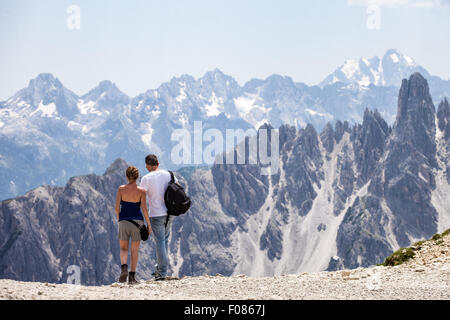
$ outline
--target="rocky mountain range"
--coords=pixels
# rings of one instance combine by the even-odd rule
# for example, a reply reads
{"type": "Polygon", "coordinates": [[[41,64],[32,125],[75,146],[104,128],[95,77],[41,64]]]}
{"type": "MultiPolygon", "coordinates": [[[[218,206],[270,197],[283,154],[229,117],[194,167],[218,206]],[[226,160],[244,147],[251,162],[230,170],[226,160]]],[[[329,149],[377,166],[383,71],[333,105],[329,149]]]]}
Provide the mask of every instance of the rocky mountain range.
{"type": "Polygon", "coordinates": [[[241,273],[257,276],[359,267],[379,263],[394,250],[450,227],[449,144],[447,129],[449,105],[446,99],[441,102],[436,113],[427,82],[420,73],[415,73],[408,79],[403,80],[398,99],[397,117],[393,127],[389,126],[377,111],[365,110],[363,123],[352,127],[346,122],[337,122],[335,127],[328,124],[320,134],[311,125],[299,130],[288,125],[280,127],[280,174],[262,177],[254,166],[215,165],[211,171],[196,171],[187,182],[195,199],[201,199],[199,209],[194,205],[191,217],[199,219],[193,224],[194,232],[183,224],[179,240],[188,246],[178,254],[183,258],[182,273],[208,272],[219,269],[226,274],[241,273]],[[202,244],[202,251],[192,259],[190,254],[197,248],[196,243],[202,244]]]}
{"type": "MultiPolygon", "coordinates": [[[[336,83],[355,84],[364,87],[373,85],[378,86],[393,86],[397,88],[403,79],[408,77],[415,72],[421,73],[428,81],[430,85],[431,95],[435,101],[443,100],[448,94],[449,82],[432,75],[423,67],[417,64],[414,59],[394,49],[389,49],[381,59],[376,56],[369,58],[351,59],[347,60],[337,69],[318,85],[322,87],[336,83]]],[[[394,111],[390,114],[395,116],[394,111]]]]}
{"type": "Polygon", "coordinates": [[[171,157],[171,151],[177,142],[171,140],[171,134],[177,129],[185,129],[192,133],[195,121],[202,121],[203,129],[214,128],[224,133],[227,129],[256,129],[266,122],[277,128],[283,125],[289,125],[299,129],[311,124],[317,131],[321,131],[329,122],[335,125],[338,120],[347,121],[351,125],[363,122],[365,108],[376,110],[390,126],[395,120],[397,95],[401,79],[417,71],[422,73],[431,85],[431,95],[434,101],[440,101],[446,96],[450,96],[450,82],[431,75],[407,56],[395,50],[389,50],[382,58],[362,59],[358,62],[349,60],[317,86],[311,86],[298,82],[287,76],[273,75],[263,79],[252,79],[241,86],[230,76],[217,69],[208,72],[198,79],[188,75],[182,75],[134,97],[129,97],[110,81],[102,81],[96,88],[80,96],[69,90],[53,75],[44,73],[31,80],[28,86],[5,101],[0,102],[0,174],[2,178],[0,188],[0,200],[21,195],[30,190],[44,184],[63,186],[70,177],[91,173],[101,174],[107,166],[120,157],[144,170],[143,159],[149,152],[156,153],[166,167],[176,169],[193,163],[176,164],[171,157]]]}
{"type": "MultiPolygon", "coordinates": [[[[311,124],[301,128],[287,124],[279,126],[280,170],[275,174],[262,176],[259,164],[215,164],[210,168],[187,168],[178,170],[177,175],[193,201],[190,211],[174,221],[170,245],[171,273],[178,276],[211,274],[269,276],[307,271],[335,270],[368,266],[383,262],[390,253],[421,239],[425,239],[450,227],[450,107],[447,99],[440,101],[436,110],[427,80],[419,73],[415,73],[402,81],[399,91],[395,122],[391,126],[378,111],[365,110],[362,123],[356,124],[338,120],[334,125],[327,123],[320,132],[311,124]]],[[[64,187],[42,186],[14,199],[0,202],[0,277],[31,281],[64,282],[67,277],[66,270],[69,265],[81,266],[83,284],[104,284],[114,282],[119,270],[117,231],[113,208],[115,191],[124,181],[126,162],[118,158],[101,177],[94,174],[71,178],[64,187]]],[[[149,277],[155,257],[151,241],[142,245],[139,275],[149,277]]],[[[261,129],[274,128],[264,125],[261,129]]]]}

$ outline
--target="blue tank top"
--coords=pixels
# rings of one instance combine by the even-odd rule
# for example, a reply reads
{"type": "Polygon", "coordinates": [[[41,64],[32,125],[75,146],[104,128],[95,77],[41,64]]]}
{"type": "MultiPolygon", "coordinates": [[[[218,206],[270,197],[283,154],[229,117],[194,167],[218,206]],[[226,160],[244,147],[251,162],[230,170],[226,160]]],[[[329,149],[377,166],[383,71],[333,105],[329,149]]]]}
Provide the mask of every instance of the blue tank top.
{"type": "Polygon", "coordinates": [[[119,221],[126,220],[144,220],[140,206],[142,204],[139,202],[136,203],[132,202],[121,201],[120,203],[121,204],[119,216],[119,221]]]}

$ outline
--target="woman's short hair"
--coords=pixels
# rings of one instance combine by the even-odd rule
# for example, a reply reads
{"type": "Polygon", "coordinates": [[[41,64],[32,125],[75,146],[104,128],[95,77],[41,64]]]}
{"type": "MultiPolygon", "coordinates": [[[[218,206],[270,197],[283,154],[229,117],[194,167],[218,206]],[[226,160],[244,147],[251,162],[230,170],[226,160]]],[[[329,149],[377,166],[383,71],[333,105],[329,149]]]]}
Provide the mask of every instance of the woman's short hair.
{"type": "Polygon", "coordinates": [[[128,179],[128,180],[132,181],[136,181],[139,177],[139,170],[134,166],[129,166],[126,171],[126,175],[128,179]]]}

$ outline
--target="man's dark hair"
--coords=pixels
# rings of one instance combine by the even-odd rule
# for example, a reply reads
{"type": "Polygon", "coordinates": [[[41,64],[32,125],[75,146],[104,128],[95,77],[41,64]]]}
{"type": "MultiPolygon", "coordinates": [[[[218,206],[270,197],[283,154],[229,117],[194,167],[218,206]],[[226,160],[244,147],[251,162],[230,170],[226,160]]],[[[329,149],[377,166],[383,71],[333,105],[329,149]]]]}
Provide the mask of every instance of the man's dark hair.
{"type": "Polygon", "coordinates": [[[159,164],[157,156],[153,154],[149,154],[151,155],[147,155],[145,159],[145,163],[148,165],[153,166],[158,166],[159,164]]]}

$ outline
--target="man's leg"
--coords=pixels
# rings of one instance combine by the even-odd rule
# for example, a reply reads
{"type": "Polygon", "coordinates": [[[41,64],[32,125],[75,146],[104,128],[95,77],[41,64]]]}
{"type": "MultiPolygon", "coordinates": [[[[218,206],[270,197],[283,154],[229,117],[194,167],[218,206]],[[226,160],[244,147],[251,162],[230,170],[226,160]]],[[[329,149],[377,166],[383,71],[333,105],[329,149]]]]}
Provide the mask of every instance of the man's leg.
{"type": "Polygon", "coordinates": [[[166,244],[165,237],[166,231],[165,225],[166,217],[165,216],[161,217],[150,217],[150,221],[156,245],[157,261],[156,274],[165,277],[167,272],[168,259],[166,247],[165,242],[166,244]]]}
{"type": "Polygon", "coordinates": [[[173,216],[168,216],[168,220],[167,224],[165,228],[165,237],[164,242],[165,240],[165,246],[167,258],[169,255],[168,256],[169,246],[169,240],[171,229],[172,222],[173,220],[173,216]]]}

